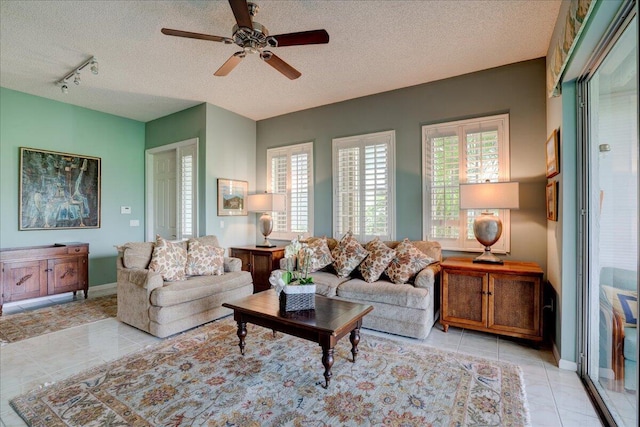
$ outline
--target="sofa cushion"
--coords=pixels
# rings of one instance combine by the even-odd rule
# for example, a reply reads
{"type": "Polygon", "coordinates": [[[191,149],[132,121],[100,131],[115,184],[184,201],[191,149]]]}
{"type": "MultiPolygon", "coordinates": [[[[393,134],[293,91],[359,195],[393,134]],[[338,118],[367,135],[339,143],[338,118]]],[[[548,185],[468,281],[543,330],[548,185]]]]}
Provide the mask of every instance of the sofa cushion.
{"type": "Polygon", "coordinates": [[[315,272],[331,264],[333,260],[331,253],[327,244],[327,238],[321,238],[315,240],[307,245],[306,247],[302,248],[298,255],[299,263],[298,269],[302,271],[306,269],[310,272],[315,272]],[[306,254],[310,251],[310,255],[306,254]]]}
{"type": "Polygon", "coordinates": [[[228,273],[220,276],[194,276],[182,281],[177,282],[167,283],[161,288],[155,289],[151,294],[150,299],[151,305],[162,306],[169,306],[195,300],[219,293],[243,287],[252,282],[251,273],[244,271],[228,273]]]}
{"type": "Polygon", "coordinates": [[[185,269],[187,275],[222,275],[224,272],[224,249],[217,247],[200,243],[198,240],[190,240],[188,244],[187,260],[185,269]]]}
{"type": "Polygon", "coordinates": [[[313,282],[316,286],[316,294],[329,297],[332,297],[336,296],[336,291],[338,287],[343,283],[350,280],[350,277],[340,278],[336,274],[332,272],[319,271],[309,274],[313,278],[313,282]]]}
{"type": "Polygon", "coordinates": [[[638,307],[637,300],[637,292],[615,288],[610,286],[602,285],[602,289],[612,306],[615,313],[621,317],[625,327],[628,326],[632,327],[637,325],[638,307]]]}
{"type": "Polygon", "coordinates": [[[397,306],[414,308],[419,309],[427,309],[429,302],[429,290],[422,288],[416,288],[408,284],[403,284],[399,285],[385,280],[379,280],[373,283],[368,283],[360,279],[352,279],[338,286],[337,292],[337,296],[341,298],[384,303],[397,306]]]}
{"type": "Polygon", "coordinates": [[[217,236],[213,235],[209,235],[205,236],[199,237],[189,239],[188,243],[190,243],[194,241],[196,241],[202,244],[216,247],[220,247],[219,240],[218,242],[217,236]]]}
{"type": "Polygon", "coordinates": [[[184,280],[186,277],[185,268],[187,257],[187,252],[182,243],[174,243],[166,240],[158,235],[156,241],[151,260],[149,264],[149,270],[157,272],[161,274],[164,281],[170,282],[184,280]]]}
{"type": "Polygon", "coordinates": [[[431,263],[436,261],[415,247],[406,237],[399,245],[395,248],[396,252],[385,272],[393,283],[400,284],[407,283],[412,277],[431,263]]]}
{"type": "Polygon", "coordinates": [[[125,268],[147,269],[151,260],[154,247],[154,242],[129,242],[122,246],[123,250],[123,264],[125,268]]]}
{"type": "Polygon", "coordinates": [[[358,241],[353,236],[352,232],[348,231],[331,253],[333,260],[333,266],[338,277],[347,277],[352,271],[356,269],[369,253],[366,249],[362,247],[358,241]]]}
{"type": "Polygon", "coordinates": [[[377,237],[373,241],[369,242],[364,248],[370,253],[359,266],[358,268],[363,277],[366,282],[371,283],[377,281],[385,270],[397,252],[390,248],[377,237]]]}

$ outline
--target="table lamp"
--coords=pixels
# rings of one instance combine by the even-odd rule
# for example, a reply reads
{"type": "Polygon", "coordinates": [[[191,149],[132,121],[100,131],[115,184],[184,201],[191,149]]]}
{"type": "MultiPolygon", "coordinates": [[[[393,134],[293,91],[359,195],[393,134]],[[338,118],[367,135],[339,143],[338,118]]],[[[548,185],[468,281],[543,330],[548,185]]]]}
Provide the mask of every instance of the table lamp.
{"type": "MultiPolygon", "coordinates": [[[[519,209],[519,182],[489,182],[482,183],[472,183],[460,184],[460,209],[519,209]]],[[[491,246],[498,241],[502,233],[502,222],[499,217],[490,212],[486,211],[474,219],[473,229],[475,237],[485,248],[483,254],[474,259],[473,262],[503,264],[500,258],[491,253],[491,246]]]]}
{"type": "Polygon", "coordinates": [[[257,244],[256,247],[275,247],[276,245],[271,243],[268,239],[268,237],[271,233],[273,228],[273,220],[270,212],[284,212],[286,209],[286,197],[284,194],[270,193],[265,192],[265,193],[249,195],[247,202],[247,210],[251,212],[262,212],[262,215],[259,220],[259,228],[264,237],[264,240],[262,244],[257,244]]]}

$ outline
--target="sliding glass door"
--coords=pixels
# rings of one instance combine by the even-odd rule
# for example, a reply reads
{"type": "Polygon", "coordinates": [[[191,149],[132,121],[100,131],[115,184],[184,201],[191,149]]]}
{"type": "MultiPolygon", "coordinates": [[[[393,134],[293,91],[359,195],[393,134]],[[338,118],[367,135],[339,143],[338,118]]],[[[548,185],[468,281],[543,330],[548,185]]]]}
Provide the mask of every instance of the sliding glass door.
{"type": "Polygon", "coordinates": [[[637,320],[638,312],[638,151],[638,19],[632,10],[629,15],[620,21],[619,28],[611,34],[608,44],[603,47],[601,55],[581,83],[581,100],[584,104],[583,121],[584,138],[581,142],[582,183],[581,204],[584,214],[581,231],[583,249],[581,271],[584,299],[584,335],[582,353],[585,357],[580,371],[609,421],[620,426],[638,426],[637,320]]]}

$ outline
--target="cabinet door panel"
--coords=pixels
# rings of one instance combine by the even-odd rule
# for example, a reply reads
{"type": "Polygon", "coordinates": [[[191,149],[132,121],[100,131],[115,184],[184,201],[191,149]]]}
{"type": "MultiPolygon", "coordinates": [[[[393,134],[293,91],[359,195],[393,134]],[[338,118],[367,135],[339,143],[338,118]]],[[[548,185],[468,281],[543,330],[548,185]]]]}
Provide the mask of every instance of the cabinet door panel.
{"type": "Polygon", "coordinates": [[[3,264],[2,281],[3,284],[4,302],[14,301],[31,298],[35,298],[47,294],[47,279],[45,271],[46,265],[46,261],[29,261],[25,262],[13,262],[3,264]]]}
{"type": "Polygon", "coordinates": [[[76,258],[64,258],[52,259],[48,261],[50,277],[49,275],[48,286],[49,294],[53,294],[76,291],[84,288],[83,283],[81,286],[82,272],[82,266],[81,262],[82,258],[74,257],[76,258]]]}
{"type": "Polygon", "coordinates": [[[256,251],[253,255],[253,274],[254,288],[255,292],[260,292],[270,288],[269,278],[272,270],[272,253],[267,253],[263,254],[256,251]]]}
{"type": "Polygon", "coordinates": [[[490,298],[489,303],[489,328],[532,335],[540,335],[540,306],[541,302],[540,287],[540,281],[537,277],[502,274],[491,274],[489,285],[490,298]]]}
{"type": "Polygon", "coordinates": [[[443,281],[444,279],[443,294],[442,313],[443,321],[448,321],[484,327],[487,319],[486,304],[487,274],[479,272],[474,272],[468,271],[460,272],[453,270],[443,272],[443,281]]]}

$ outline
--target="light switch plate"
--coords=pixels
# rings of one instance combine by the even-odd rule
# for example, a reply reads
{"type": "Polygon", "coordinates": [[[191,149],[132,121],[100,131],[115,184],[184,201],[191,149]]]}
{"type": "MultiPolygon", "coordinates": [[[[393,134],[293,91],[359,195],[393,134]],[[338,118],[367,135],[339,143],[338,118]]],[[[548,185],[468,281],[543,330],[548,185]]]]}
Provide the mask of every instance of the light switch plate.
{"type": "Polygon", "coordinates": [[[138,227],[140,224],[139,220],[130,220],[130,226],[133,227],[138,227]]]}
{"type": "Polygon", "coordinates": [[[121,214],[131,214],[131,207],[129,206],[121,206],[121,214]]]}

